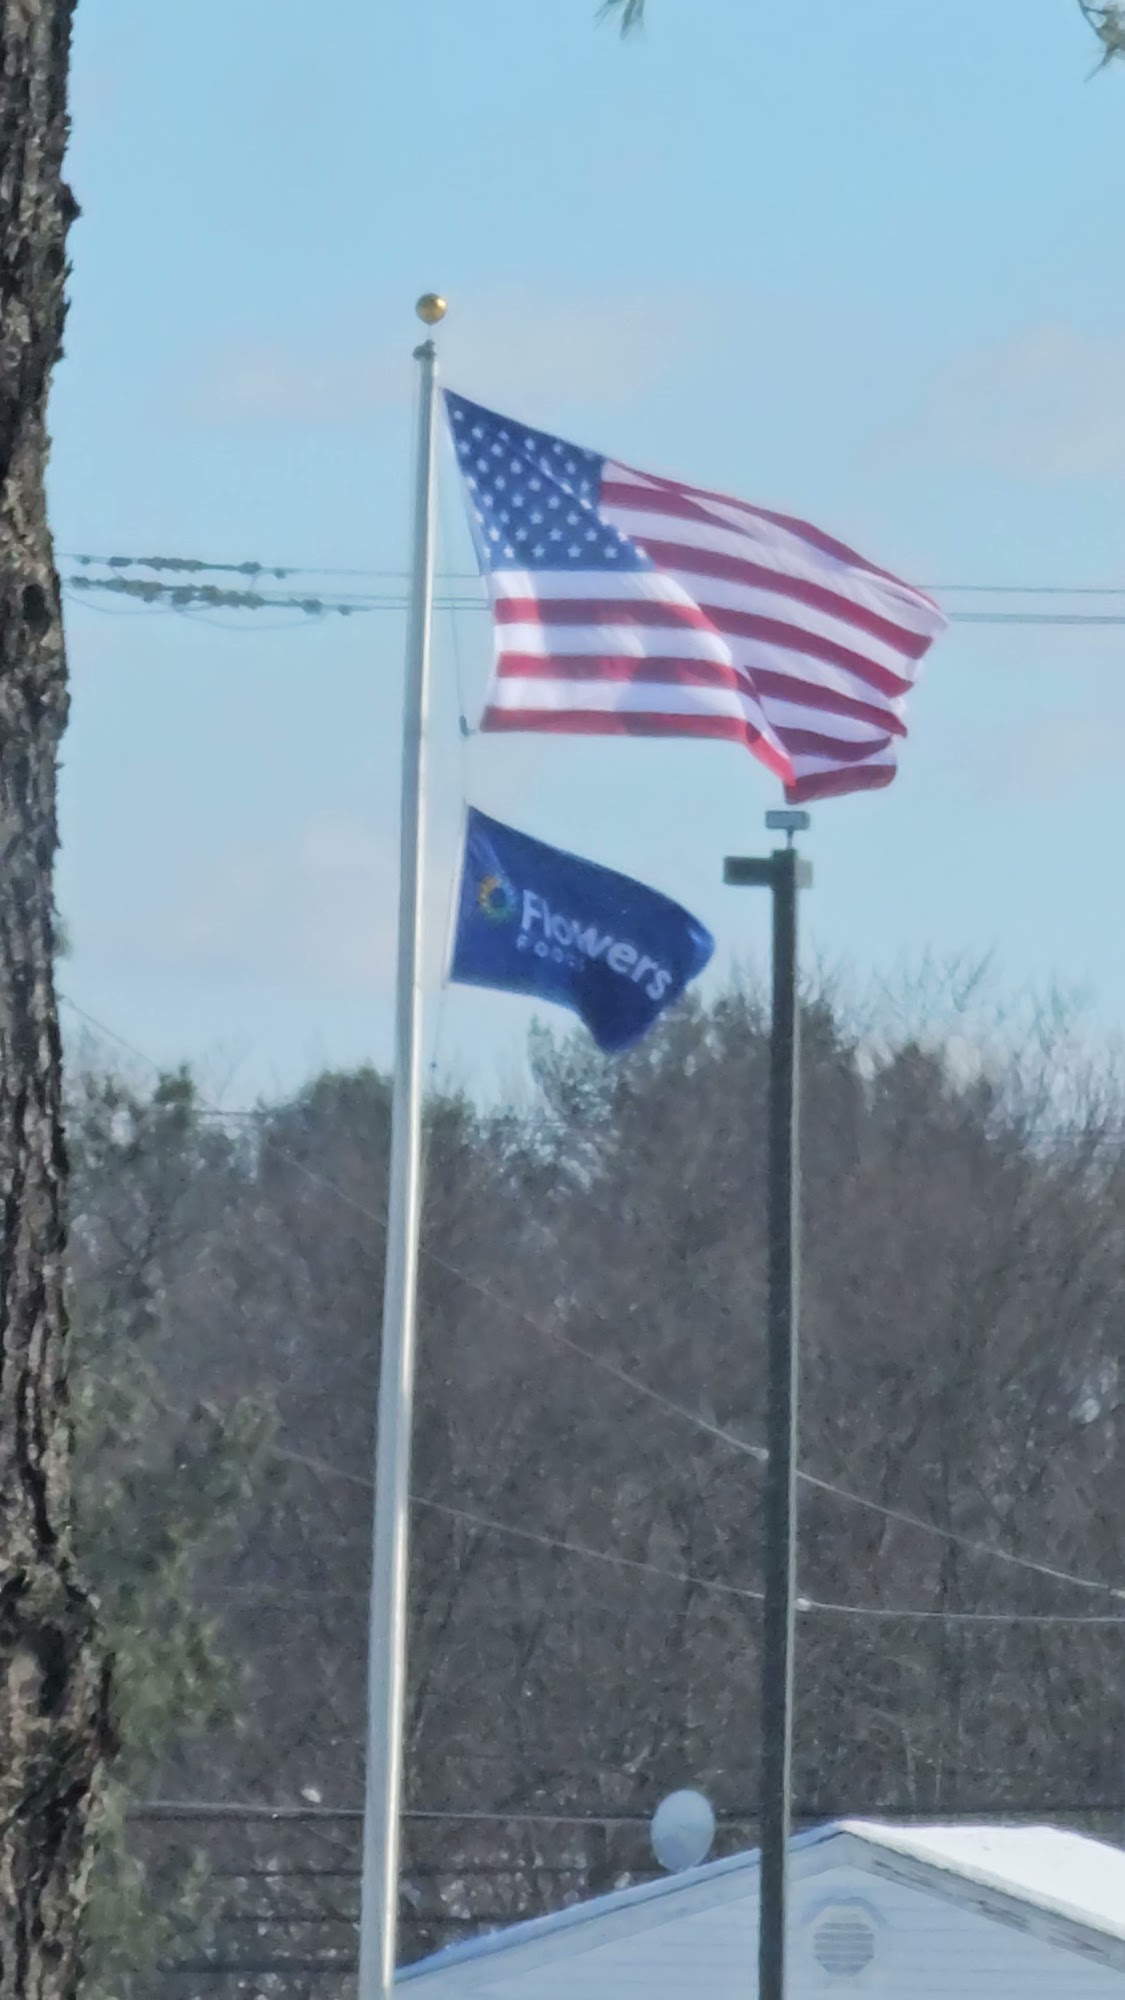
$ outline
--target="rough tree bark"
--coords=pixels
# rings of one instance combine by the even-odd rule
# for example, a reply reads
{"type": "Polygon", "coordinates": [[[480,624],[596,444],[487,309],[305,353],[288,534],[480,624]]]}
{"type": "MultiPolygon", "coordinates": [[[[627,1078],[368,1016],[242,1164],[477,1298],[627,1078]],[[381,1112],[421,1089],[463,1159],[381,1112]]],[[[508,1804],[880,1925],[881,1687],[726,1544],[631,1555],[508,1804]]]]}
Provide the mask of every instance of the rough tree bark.
{"type": "Polygon", "coordinates": [[[59,1037],[53,976],[57,753],[68,704],[59,593],[45,510],[46,401],[65,313],[66,232],[75,208],[61,173],[67,132],[66,86],[73,0],[0,0],[0,2000],[64,2000],[77,1986],[92,1803],[108,1744],[107,1683],[93,1607],[74,1570],[71,1550],[64,1274],[66,1160],[61,1125],[59,1037]]]}

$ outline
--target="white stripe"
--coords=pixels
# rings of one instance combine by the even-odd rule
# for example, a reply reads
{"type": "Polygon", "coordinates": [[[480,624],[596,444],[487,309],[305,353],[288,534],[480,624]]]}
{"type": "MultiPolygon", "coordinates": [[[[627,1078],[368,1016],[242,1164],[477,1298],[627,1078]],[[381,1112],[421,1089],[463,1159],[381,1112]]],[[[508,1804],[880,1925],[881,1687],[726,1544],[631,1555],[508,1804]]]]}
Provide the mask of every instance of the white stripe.
{"type": "Polygon", "coordinates": [[[790,754],[795,775],[802,778],[842,772],[863,771],[874,769],[897,770],[897,758],[892,749],[885,749],[870,757],[844,764],[837,759],[820,755],[815,756],[802,753],[790,754]]]}
{"type": "MultiPolygon", "coordinates": [[[[752,680],[756,671],[769,671],[780,677],[794,677],[899,717],[905,713],[905,695],[888,696],[851,671],[802,654],[796,649],[730,635],[727,639],[688,627],[659,628],[593,624],[573,627],[523,623],[495,626],[496,653],[525,653],[537,658],[573,655],[585,657],[617,653],[636,658],[660,657],[713,660],[730,666],[752,680]]],[[[556,581],[574,585],[574,575],[550,577],[551,595],[556,581]]],[[[762,697],[768,711],[779,696],[762,697]]],[[[587,594],[585,588],[569,595],[587,594]]]]}
{"type": "MultiPolygon", "coordinates": [[[[697,596],[704,591],[718,604],[739,602],[735,596],[721,597],[718,592],[741,592],[770,603],[767,615],[821,630],[813,620],[827,620],[841,643],[860,653],[879,645],[886,650],[888,664],[904,655],[892,640],[880,640],[843,616],[805,602],[782,587],[786,577],[828,592],[921,638],[935,638],[943,628],[943,621],[924,606],[903,604],[858,570],[818,568],[816,562],[778,562],[772,550],[760,548],[748,536],[661,514],[642,514],[631,508],[607,505],[604,516],[646,552],[652,542],[673,542],[677,548],[698,548],[775,571],[780,581],[776,591],[767,584],[742,584],[733,578],[706,577],[688,587],[697,596]]],[[[670,564],[661,558],[666,574],[680,578],[691,573],[691,559],[670,564]]]]}
{"type": "MultiPolygon", "coordinates": [[[[712,715],[744,721],[762,733],[801,775],[896,765],[895,749],[875,734],[871,737],[872,755],[846,764],[828,754],[792,751],[753,699],[728,690],[639,682],[617,683],[505,678],[492,681],[485,704],[490,709],[548,715],[563,712],[575,715],[621,713],[669,716],[712,715]]],[[[846,726],[838,729],[833,719],[807,712],[801,725],[830,736],[838,733],[842,741],[863,741],[846,726]]]]}
{"type": "Polygon", "coordinates": [[[558,626],[529,623],[497,626],[495,632],[497,654],[523,654],[546,659],[558,656],[625,656],[640,659],[655,657],[705,660],[732,666],[731,648],[718,634],[688,627],[664,630],[645,626],[601,624],[594,625],[558,626]]]}
{"type": "MultiPolygon", "coordinates": [[[[887,696],[853,673],[798,654],[792,649],[734,637],[724,642],[713,635],[684,628],[663,632],[656,628],[585,626],[544,626],[536,624],[495,627],[496,655],[524,653],[536,658],[589,657],[618,653],[635,659],[662,658],[707,659],[729,666],[752,684],[757,672],[767,671],[857,700],[889,717],[904,717],[906,696],[887,696]]],[[[772,693],[759,696],[766,712],[772,715],[777,704],[786,698],[772,693]]],[[[791,698],[796,707],[802,705],[798,688],[791,698]]],[[[808,709],[806,713],[823,713],[827,720],[834,712],[808,709]]]]}
{"type": "MultiPolygon", "coordinates": [[[[752,679],[757,670],[794,678],[856,700],[895,716],[903,717],[906,705],[906,695],[888,696],[848,670],[806,658],[790,648],[732,637],[729,641],[730,654],[736,666],[752,679]]],[[[768,704],[779,697],[762,697],[768,704]]],[[[797,691],[793,699],[800,701],[800,695],[797,691]]]]}
{"type": "MultiPolygon", "coordinates": [[[[655,635],[639,633],[634,627],[615,633],[600,627],[590,628],[512,627],[497,632],[497,654],[500,661],[516,655],[550,659],[571,655],[588,657],[619,652],[640,662],[659,657],[708,660],[730,667],[730,652],[708,653],[704,646],[713,643],[708,634],[691,632],[675,636],[666,649],[650,643],[655,635]],[[648,644],[632,643],[647,638],[648,644]],[[625,645],[615,643],[624,636],[625,645]]],[[[876,697],[868,704],[887,714],[887,722],[844,716],[803,703],[798,692],[790,699],[773,694],[757,697],[758,710],[781,736],[788,728],[801,728],[846,741],[880,740],[890,732],[891,715],[901,712],[903,702],[883,703],[876,697]]],[[[585,690],[617,683],[569,679],[561,675],[549,685],[570,688],[570,699],[560,705],[574,707],[586,706],[585,690]]],[[[744,665],[747,699],[754,698],[752,666],[744,665]]],[[[775,653],[777,649],[752,648],[754,663],[762,665],[761,653],[775,653]]],[[[664,684],[644,681],[643,674],[630,684],[648,688],[664,684]]],[[[514,676],[504,675],[503,685],[513,685],[514,676]]],[[[779,655],[783,671],[788,656],[779,655]]],[[[514,684],[526,685],[522,676],[514,684]]]]}
{"type": "MultiPolygon", "coordinates": [[[[775,568],[794,575],[802,575],[845,594],[854,594],[859,587],[876,591],[875,605],[913,630],[935,637],[946,628],[946,616],[921,593],[902,580],[875,574],[860,563],[853,563],[822,550],[792,531],[741,509],[736,502],[725,503],[720,496],[705,498],[693,492],[683,495],[686,504],[697,506],[750,543],[758,552],[755,559],[768,561],[775,568]]],[[[656,481],[618,463],[607,460],[603,477],[615,483],[632,484],[645,491],[660,494],[665,491],[656,481]]],[[[607,518],[616,516],[618,508],[603,508],[607,518]]],[[[650,523],[663,517],[650,513],[650,523]]],[[[650,526],[649,533],[656,536],[656,526],[650,526]]]]}
{"type": "MultiPolygon", "coordinates": [[[[688,605],[704,611],[721,629],[724,609],[772,618],[842,646],[907,681],[913,681],[920,663],[849,625],[783,597],[723,580],[666,571],[630,571],[608,576],[603,572],[529,573],[496,572],[490,580],[495,598],[572,601],[577,598],[618,603],[634,600],[688,605]]],[[[826,663],[801,651],[799,637],[785,647],[726,634],[733,655],[746,665],[759,660],[776,672],[797,671],[809,680],[864,699],[889,700],[844,666],[826,663]]]]}
{"type": "MultiPolygon", "coordinates": [[[[827,768],[833,777],[844,778],[844,784],[830,788],[829,797],[838,792],[844,795],[878,788],[868,786],[861,775],[874,771],[888,774],[879,781],[884,786],[893,781],[898,769],[896,762],[874,760],[846,767],[834,765],[827,768]]],[[[791,783],[801,786],[822,774],[797,762],[792,765],[793,775],[791,783]]],[[[814,793],[811,801],[814,805],[817,797],[814,793]]]]}
{"type": "Polygon", "coordinates": [[[763,704],[772,725],[783,739],[790,730],[797,729],[815,733],[847,743],[869,742],[883,746],[889,733],[888,729],[871,723],[788,702],[772,697],[763,704]]]}
{"type": "Polygon", "coordinates": [[[533,572],[505,570],[492,571],[486,579],[493,599],[573,600],[582,599],[625,601],[632,599],[677,603],[693,603],[682,587],[667,572],[656,569],[623,569],[620,573],[601,567],[597,570],[541,571],[533,572]]]}
{"type": "Polygon", "coordinates": [[[507,678],[494,680],[488,691],[487,705],[496,709],[525,710],[549,713],[560,711],[596,713],[649,713],[676,716],[703,714],[731,717],[746,721],[774,739],[757,701],[730,690],[646,682],[582,682],[507,678]]]}
{"type": "MultiPolygon", "coordinates": [[[[819,678],[823,663],[818,655],[807,653],[800,642],[802,633],[821,639],[895,675],[899,680],[912,682],[920,664],[897,649],[838,619],[777,594],[714,578],[696,577],[677,571],[676,580],[721,630],[724,611],[728,610],[766,619],[792,628],[795,637],[784,642],[782,649],[811,662],[805,670],[806,678],[819,678]]],[[[754,643],[740,634],[732,634],[734,643],[754,643]]]]}

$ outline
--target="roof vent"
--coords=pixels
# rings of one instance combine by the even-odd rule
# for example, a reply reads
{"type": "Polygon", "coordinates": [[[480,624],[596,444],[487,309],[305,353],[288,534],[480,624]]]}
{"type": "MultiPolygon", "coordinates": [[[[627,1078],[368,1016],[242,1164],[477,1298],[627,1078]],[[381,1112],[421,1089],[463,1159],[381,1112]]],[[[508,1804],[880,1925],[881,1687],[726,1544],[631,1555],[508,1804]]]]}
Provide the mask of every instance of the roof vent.
{"type": "Polygon", "coordinates": [[[857,1979],[871,1963],[875,1955],[876,1937],[874,1925],[864,1910],[856,1906],[840,1905],[823,1911],[815,1923],[812,1935],[812,1950],[817,1963],[832,1980],[849,1981],[857,1979]]]}

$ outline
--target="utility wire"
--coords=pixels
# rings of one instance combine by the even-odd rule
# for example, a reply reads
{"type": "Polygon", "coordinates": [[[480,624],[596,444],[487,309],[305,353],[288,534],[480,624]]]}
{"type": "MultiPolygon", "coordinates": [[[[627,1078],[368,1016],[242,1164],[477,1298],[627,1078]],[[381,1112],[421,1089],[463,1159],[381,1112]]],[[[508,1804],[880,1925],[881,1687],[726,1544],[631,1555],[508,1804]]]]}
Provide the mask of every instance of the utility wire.
{"type": "MultiPolygon", "coordinates": [[[[475,1528],[558,1552],[706,1591],[757,1603],[764,1602],[764,1592],[754,1586],[735,1584],[674,1569],[527,1528],[424,1495],[411,1494],[411,1503],[475,1528]]],[[[908,1623],[1002,1627],[1045,1626],[1125,1628],[1125,1613],[1029,1613],[1017,1611],[958,1611],[945,1609],[856,1605],[800,1595],[794,1600],[798,1614],[908,1623]]],[[[252,1602],[267,1594],[281,1601],[367,1595],[365,1590],[290,1593],[284,1585],[232,1586],[228,1594],[252,1602]]],[[[297,1457],[278,1447],[278,1457],[297,1457]]],[[[356,1482],[371,1488],[370,1479],[356,1482]]]]}
{"type": "MultiPolygon", "coordinates": [[[[129,1818],[154,1823],[201,1822],[360,1823],[364,1815],[362,1806],[264,1804],[256,1802],[203,1801],[151,1799],[130,1807],[129,1818]]],[[[500,1809],[404,1808],[402,1818],[414,1822],[583,1828],[650,1827],[651,1815],[593,1809],[584,1812],[558,1813],[500,1809]]],[[[1125,1800],[1060,1802],[1052,1799],[1021,1807],[1001,1800],[988,1805],[957,1806],[957,1817],[1006,1815],[1020,1819],[1050,1815],[1107,1814],[1125,1811],[1125,1800]]],[[[880,1802],[864,1807],[865,1816],[923,1821],[933,1819],[933,1813],[894,1802],[880,1802]]],[[[855,1818],[854,1803],[840,1810],[811,1804],[792,1808],[795,1820],[855,1818]]],[[[758,1823],[756,1813],[716,1812],[718,1826],[753,1827],[758,1823]]],[[[278,1874],[336,1875],[347,1871],[280,1868],[278,1874]]],[[[237,1876],[274,1871],[234,1870],[237,1876]]]]}
{"type": "MultiPolygon", "coordinates": [[[[214,570],[255,578],[255,587],[233,588],[199,581],[166,583],[149,576],[138,577],[121,574],[128,566],[199,573],[210,567],[188,558],[102,559],[112,574],[100,577],[84,571],[63,578],[72,601],[82,601],[94,592],[110,593],[155,607],[191,613],[206,609],[256,613],[269,609],[289,610],[311,619],[333,614],[346,617],[381,611],[405,612],[409,605],[405,589],[329,596],[318,593],[281,594],[256,587],[259,578],[281,578],[301,572],[252,564],[214,565],[214,570]]],[[[969,610],[950,610],[950,622],[964,624],[1069,627],[1125,627],[1125,612],[1046,610],[969,610]]],[[[488,602],[480,587],[473,593],[435,593],[435,609],[487,611],[488,602]]],[[[1063,587],[1057,592],[1044,586],[1031,587],[1037,596],[1119,597],[1125,590],[1063,587]]],[[[1021,595],[1020,586],[945,586],[959,593],[1021,595]]],[[[74,559],[89,565],[97,559],[88,557],[74,559]]]]}
{"type": "MultiPolygon", "coordinates": [[[[189,596],[177,592],[175,601],[157,601],[161,594],[157,586],[146,586],[143,596],[151,609],[180,611],[183,615],[199,617],[200,608],[227,609],[253,613],[265,609],[290,610],[310,619],[332,614],[347,616],[371,614],[378,611],[407,612],[406,598],[372,598],[365,601],[318,598],[275,597],[256,594],[194,593],[189,596]]],[[[953,611],[947,614],[951,624],[1070,628],[1125,628],[1125,614],[953,611]]],[[[459,598],[437,595],[434,599],[434,608],[483,612],[489,608],[485,599],[459,598]]],[[[252,628],[224,624],[223,629],[242,631],[252,628]]],[[[289,629],[275,624],[255,631],[289,629]]],[[[107,607],[87,605],[107,616],[107,607]]],[[[122,611],[119,616],[139,615],[122,611]]],[[[101,587],[91,583],[89,589],[101,587]]]]}
{"type": "Polygon", "coordinates": [[[758,1603],[764,1602],[764,1592],[756,1588],[728,1583],[666,1568],[646,1561],[590,1548],[582,1544],[495,1520],[487,1516],[425,1496],[412,1495],[413,1503],[481,1530],[494,1532],[552,1550],[615,1566],[630,1571],[646,1573],[679,1584],[758,1603]]]}
{"type": "MultiPolygon", "coordinates": [[[[316,563],[210,562],[203,559],[178,556],[107,556],[64,552],[62,559],[85,568],[102,567],[117,571],[133,568],[188,575],[229,574],[254,579],[286,580],[301,576],[327,576],[405,582],[412,573],[406,568],[335,567],[316,563]]],[[[1125,597],[1125,585],[1080,585],[1045,583],[958,582],[930,583],[920,586],[931,593],[1068,597],[1125,597]]],[[[480,582],[478,570],[436,569],[438,582],[480,582]]]]}

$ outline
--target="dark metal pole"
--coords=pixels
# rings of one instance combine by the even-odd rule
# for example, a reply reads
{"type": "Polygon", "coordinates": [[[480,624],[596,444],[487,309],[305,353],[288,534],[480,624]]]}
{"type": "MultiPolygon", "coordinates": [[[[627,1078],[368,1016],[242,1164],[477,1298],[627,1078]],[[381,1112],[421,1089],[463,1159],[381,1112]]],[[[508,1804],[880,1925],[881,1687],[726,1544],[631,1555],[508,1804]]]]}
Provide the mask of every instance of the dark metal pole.
{"type": "Polygon", "coordinates": [[[799,1020],[797,988],[797,928],[798,856],[791,846],[771,855],[773,922],[773,986],[770,1067],[768,1201],[767,1463],[764,1502],[764,1592],[760,1702],[760,1822],[759,2000],[784,2000],[788,1845],[790,1821],[796,1535],[796,1480],[798,1381],[799,1159],[798,1154],[799,1020]]]}
{"type": "Polygon", "coordinates": [[[793,834],[808,828],[808,815],[794,810],[767,814],[767,824],[787,831],[790,845],[766,858],[727,857],[723,878],[730,885],[769,887],[772,896],[773,942],[768,1161],[767,1460],[763,1511],[764,1585],[760,1695],[760,1847],[758,2000],[785,2000],[787,1868],[790,1821],[796,1542],[796,1482],[798,1426],[799,1114],[798,891],[811,885],[812,869],[792,848],[793,834]]]}

